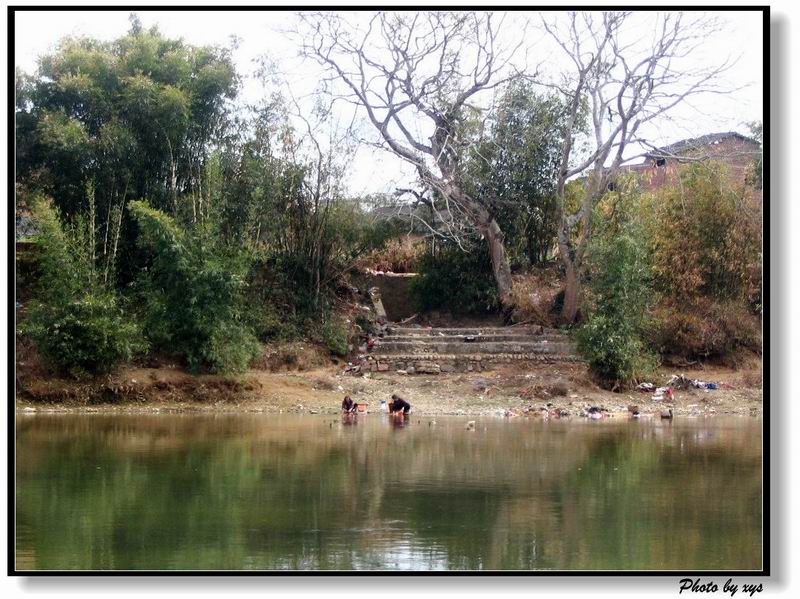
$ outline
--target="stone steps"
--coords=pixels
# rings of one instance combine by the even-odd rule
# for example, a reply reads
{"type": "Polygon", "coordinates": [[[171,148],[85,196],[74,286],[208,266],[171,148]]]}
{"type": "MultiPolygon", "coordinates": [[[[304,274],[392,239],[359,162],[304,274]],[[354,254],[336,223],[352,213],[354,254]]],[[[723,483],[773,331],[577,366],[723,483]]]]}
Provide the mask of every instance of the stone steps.
{"type": "Polygon", "coordinates": [[[391,325],[388,328],[390,336],[410,336],[421,337],[446,335],[444,336],[487,335],[525,336],[527,337],[542,334],[563,336],[564,334],[557,329],[538,327],[458,327],[460,328],[446,327],[439,328],[431,327],[406,327],[391,325]]]}
{"type": "Polygon", "coordinates": [[[433,374],[455,372],[486,371],[506,364],[579,362],[580,358],[576,355],[572,344],[565,334],[557,330],[538,327],[490,327],[436,328],[389,326],[387,336],[381,339],[370,353],[362,359],[361,370],[382,372],[399,371],[409,374],[433,374]]]}
{"type": "Polygon", "coordinates": [[[440,343],[458,343],[463,344],[467,343],[504,342],[566,342],[567,338],[562,334],[529,335],[484,333],[480,335],[428,335],[424,336],[418,335],[391,335],[384,338],[386,341],[399,342],[440,343]]]}
{"type": "Polygon", "coordinates": [[[453,342],[433,340],[427,342],[396,340],[390,337],[379,343],[372,353],[382,355],[405,354],[501,354],[555,354],[572,353],[572,346],[566,342],[538,341],[523,341],[516,339],[512,341],[500,341],[453,342]]]}

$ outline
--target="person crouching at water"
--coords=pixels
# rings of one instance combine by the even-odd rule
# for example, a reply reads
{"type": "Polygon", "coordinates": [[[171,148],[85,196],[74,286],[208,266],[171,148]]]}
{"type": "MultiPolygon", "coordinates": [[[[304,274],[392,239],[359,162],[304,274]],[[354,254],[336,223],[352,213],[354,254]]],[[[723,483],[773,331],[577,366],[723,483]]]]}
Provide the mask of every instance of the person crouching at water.
{"type": "Polygon", "coordinates": [[[352,399],[349,395],[344,397],[342,404],[342,413],[355,413],[356,409],[356,405],[352,399]]]}
{"type": "Polygon", "coordinates": [[[407,415],[411,408],[411,404],[404,399],[395,394],[393,394],[390,401],[388,405],[390,415],[391,414],[401,414],[407,415]]]}

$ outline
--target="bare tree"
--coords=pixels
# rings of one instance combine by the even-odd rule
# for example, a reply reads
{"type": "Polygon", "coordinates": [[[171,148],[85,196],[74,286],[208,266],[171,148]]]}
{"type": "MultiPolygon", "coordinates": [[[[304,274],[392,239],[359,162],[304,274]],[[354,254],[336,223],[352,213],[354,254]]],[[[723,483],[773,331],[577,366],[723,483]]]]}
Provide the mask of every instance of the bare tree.
{"type": "Polygon", "coordinates": [[[434,192],[444,205],[444,209],[453,219],[466,221],[487,240],[500,301],[508,315],[513,305],[511,273],[504,245],[504,234],[490,211],[488,199],[469,196],[461,179],[461,164],[470,144],[460,125],[467,111],[481,110],[477,104],[499,86],[521,75],[510,62],[523,43],[507,48],[498,40],[505,17],[489,13],[445,12],[381,13],[375,14],[360,28],[340,15],[328,13],[305,13],[300,16],[306,29],[303,33],[303,49],[306,56],[313,57],[332,73],[328,83],[342,82],[345,92],[336,96],[364,108],[369,121],[379,134],[378,144],[414,166],[423,184],[434,192]]]}
{"type": "Polygon", "coordinates": [[[312,306],[317,309],[323,288],[342,273],[332,266],[343,258],[342,250],[331,230],[332,213],[345,201],[342,182],[346,166],[353,156],[355,149],[352,144],[353,136],[323,107],[317,107],[309,119],[305,114],[289,86],[285,84],[294,110],[289,114],[304,125],[299,131],[286,133],[283,137],[284,152],[290,157],[292,165],[302,165],[303,176],[295,177],[300,187],[288,197],[293,197],[288,208],[288,226],[278,234],[283,246],[291,253],[303,257],[308,278],[307,287],[312,293],[312,306]]]}
{"type": "Polygon", "coordinates": [[[559,253],[566,273],[566,286],[562,317],[565,322],[575,321],[580,301],[580,278],[584,257],[591,234],[591,219],[593,209],[625,162],[632,160],[635,156],[626,156],[633,148],[647,143],[641,138],[642,126],[656,119],[668,118],[672,109],[698,94],[727,92],[720,84],[721,75],[733,64],[729,61],[712,66],[702,66],[692,59],[698,49],[720,27],[716,21],[705,17],[691,18],[681,13],[660,13],[648,27],[636,27],[629,12],[605,12],[601,13],[569,13],[565,22],[550,21],[542,17],[543,28],[555,41],[571,62],[572,72],[562,83],[551,84],[565,95],[568,105],[567,134],[562,148],[561,163],[557,186],[560,215],[558,234],[559,253]],[[582,198],[577,212],[570,214],[566,208],[566,183],[573,178],[583,178],[582,198]],[[581,137],[582,115],[588,112],[590,148],[580,156],[575,141],[581,137]]]}

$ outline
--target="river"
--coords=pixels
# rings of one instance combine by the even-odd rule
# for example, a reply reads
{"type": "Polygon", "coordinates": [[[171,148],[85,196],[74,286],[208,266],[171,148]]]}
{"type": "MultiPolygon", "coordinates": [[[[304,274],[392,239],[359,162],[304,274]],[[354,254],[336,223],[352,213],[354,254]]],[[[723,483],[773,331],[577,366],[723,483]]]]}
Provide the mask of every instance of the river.
{"type": "Polygon", "coordinates": [[[392,570],[758,570],[762,564],[762,419],[748,418],[598,421],[482,418],[471,432],[464,417],[411,417],[401,425],[378,413],[348,421],[324,415],[76,414],[19,414],[16,419],[16,565],[19,570],[258,570],[287,569],[392,570]]]}

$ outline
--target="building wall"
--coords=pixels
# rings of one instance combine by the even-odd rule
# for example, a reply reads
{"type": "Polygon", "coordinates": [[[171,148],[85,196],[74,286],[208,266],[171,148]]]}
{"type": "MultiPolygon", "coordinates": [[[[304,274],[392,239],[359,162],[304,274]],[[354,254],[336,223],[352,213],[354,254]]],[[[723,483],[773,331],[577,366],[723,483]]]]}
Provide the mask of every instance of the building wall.
{"type": "MultiPolygon", "coordinates": [[[[729,137],[714,143],[694,148],[684,153],[687,158],[695,158],[706,157],[719,160],[727,165],[736,181],[744,182],[750,171],[751,166],[761,151],[758,144],[752,141],[735,137],[729,137]]],[[[665,158],[663,166],[658,166],[654,158],[649,158],[646,163],[639,165],[632,165],[624,170],[640,174],[640,184],[645,191],[653,191],[668,185],[677,185],[679,181],[679,170],[684,162],[674,158],[665,158]]]]}

